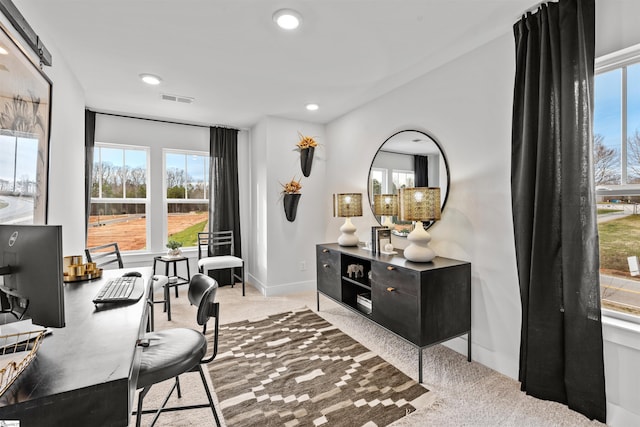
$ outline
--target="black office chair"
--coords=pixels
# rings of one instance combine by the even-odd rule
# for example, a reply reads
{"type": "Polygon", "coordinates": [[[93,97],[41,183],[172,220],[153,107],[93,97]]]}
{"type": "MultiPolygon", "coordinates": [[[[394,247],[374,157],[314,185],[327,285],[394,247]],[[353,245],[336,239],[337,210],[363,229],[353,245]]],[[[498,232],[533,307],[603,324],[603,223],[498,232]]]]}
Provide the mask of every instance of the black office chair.
{"type": "Polygon", "coordinates": [[[108,265],[111,268],[124,268],[123,262],[117,242],[110,243],[85,249],[85,253],[87,262],[95,262],[98,268],[103,268],[108,265]],[[117,266],[110,264],[114,264],[117,263],[117,266]]]}
{"type": "Polygon", "coordinates": [[[147,333],[141,341],[143,349],[137,384],[137,388],[141,390],[138,396],[138,404],[136,414],[136,426],[140,426],[141,414],[156,413],[151,425],[155,424],[162,411],[170,411],[211,407],[217,426],[221,425],[218,417],[202,366],[212,361],[217,356],[218,342],[219,315],[219,303],[214,302],[218,285],[214,278],[198,273],[191,278],[188,291],[188,297],[191,304],[198,307],[196,318],[198,324],[203,326],[203,333],[187,328],[176,328],[147,333]],[[209,403],[204,404],[165,408],[167,401],[175,389],[181,398],[179,375],[185,372],[199,372],[209,403]],[[175,377],[175,381],[159,409],[143,410],[143,401],[151,386],[175,377]],[[207,350],[207,342],[205,335],[207,322],[211,317],[215,318],[212,354],[205,358],[207,350]]]}
{"type": "Polygon", "coordinates": [[[231,269],[232,275],[232,280],[234,285],[236,279],[240,280],[242,284],[242,295],[245,296],[245,282],[244,261],[242,258],[235,256],[235,249],[233,231],[220,231],[216,232],[198,232],[198,266],[200,273],[208,274],[208,271],[212,270],[231,269]],[[241,276],[235,273],[236,268],[240,268],[241,276]]]}

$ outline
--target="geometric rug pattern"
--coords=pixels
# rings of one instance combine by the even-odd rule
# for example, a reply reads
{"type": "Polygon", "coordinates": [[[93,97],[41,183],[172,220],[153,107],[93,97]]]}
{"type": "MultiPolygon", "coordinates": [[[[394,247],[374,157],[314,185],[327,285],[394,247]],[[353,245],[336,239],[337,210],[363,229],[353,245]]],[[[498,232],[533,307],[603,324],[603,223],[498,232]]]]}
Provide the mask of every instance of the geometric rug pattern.
{"type": "Polygon", "coordinates": [[[254,320],[220,325],[218,356],[209,365],[209,371],[227,426],[363,426],[370,427],[387,425],[417,409],[430,406],[435,400],[434,394],[307,308],[254,320]]]}

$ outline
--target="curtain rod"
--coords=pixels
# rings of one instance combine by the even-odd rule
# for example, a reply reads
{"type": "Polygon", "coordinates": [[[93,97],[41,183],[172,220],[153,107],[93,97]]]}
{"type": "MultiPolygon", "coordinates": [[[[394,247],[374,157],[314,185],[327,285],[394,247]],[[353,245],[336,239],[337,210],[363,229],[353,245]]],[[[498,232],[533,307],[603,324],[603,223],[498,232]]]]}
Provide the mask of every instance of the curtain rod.
{"type": "Polygon", "coordinates": [[[550,1],[542,1],[535,4],[535,5],[529,8],[524,12],[523,11],[522,16],[526,15],[530,13],[532,14],[536,12],[544,5],[551,3],[557,3],[557,0],[556,2],[550,1]]]}
{"type": "Polygon", "coordinates": [[[168,120],[142,117],[132,116],[123,114],[111,113],[96,111],[87,108],[87,110],[95,112],[97,114],[112,116],[117,117],[134,119],[145,120],[163,123],[180,125],[198,127],[204,128],[219,127],[230,129],[241,130],[247,130],[225,125],[210,125],[191,123],[187,123],[168,120]]]}

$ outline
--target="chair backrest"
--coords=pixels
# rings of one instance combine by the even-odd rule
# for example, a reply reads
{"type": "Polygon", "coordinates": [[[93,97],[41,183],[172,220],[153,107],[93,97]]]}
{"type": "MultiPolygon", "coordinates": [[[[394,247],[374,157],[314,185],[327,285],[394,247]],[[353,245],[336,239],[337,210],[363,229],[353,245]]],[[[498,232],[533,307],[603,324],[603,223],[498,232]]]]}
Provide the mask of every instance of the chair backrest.
{"type": "Polygon", "coordinates": [[[95,262],[98,268],[103,268],[108,265],[111,268],[124,268],[124,266],[117,242],[110,243],[85,249],[85,254],[88,262],[95,262]],[[110,265],[117,263],[117,265],[110,265]]]}
{"type": "Polygon", "coordinates": [[[200,273],[196,273],[191,277],[188,292],[188,298],[191,304],[198,307],[196,318],[198,325],[206,325],[207,321],[212,317],[217,317],[217,306],[215,302],[215,298],[218,285],[217,281],[211,277],[200,273]]]}
{"type": "Polygon", "coordinates": [[[199,273],[195,273],[191,278],[188,293],[188,298],[190,303],[198,307],[196,320],[198,324],[203,326],[202,334],[206,334],[207,322],[213,316],[215,320],[213,338],[213,347],[212,352],[209,356],[202,359],[200,363],[209,363],[216,357],[218,349],[219,329],[219,303],[215,302],[215,298],[218,285],[217,281],[209,276],[199,273]]]}
{"type": "Polygon", "coordinates": [[[226,255],[235,255],[235,249],[233,231],[219,231],[215,232],[198,232],[198,260],[209,256],[226,255]]]}

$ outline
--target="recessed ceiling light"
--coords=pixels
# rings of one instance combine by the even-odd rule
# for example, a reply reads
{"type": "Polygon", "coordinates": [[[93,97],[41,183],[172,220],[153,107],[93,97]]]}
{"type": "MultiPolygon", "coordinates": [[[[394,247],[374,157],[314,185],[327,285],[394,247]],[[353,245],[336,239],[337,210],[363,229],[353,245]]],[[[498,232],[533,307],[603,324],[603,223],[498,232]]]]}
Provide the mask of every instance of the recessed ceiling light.
{"type": "Polygon", "coordinates": [[[306,105],[306,109],[310,111],[315,111],[319,109],[319,108],[318,104],[311,103],[306,105]]]}
{"type": "Polygon", "coordinates": [[[8,51],[2,46],[0,46],[0,54],[4,55],[8,55],[8,51]]]}
{"type": "Polygon", "coordinates": [[[139,75],[143,82],[150,85],[158,85],[160,84],[162,80],[161,78],[157,76],[152,74],[145,73],[139,75]]]}
{"type": "Polygon", "coordinates": [[[301,15],[297,12],[293,10],[289,9],[283,9],[276,11],[273,15],[273,19],[280,28],[287,30],[293,30],[299,27],[302,19],[301,15]]]}

